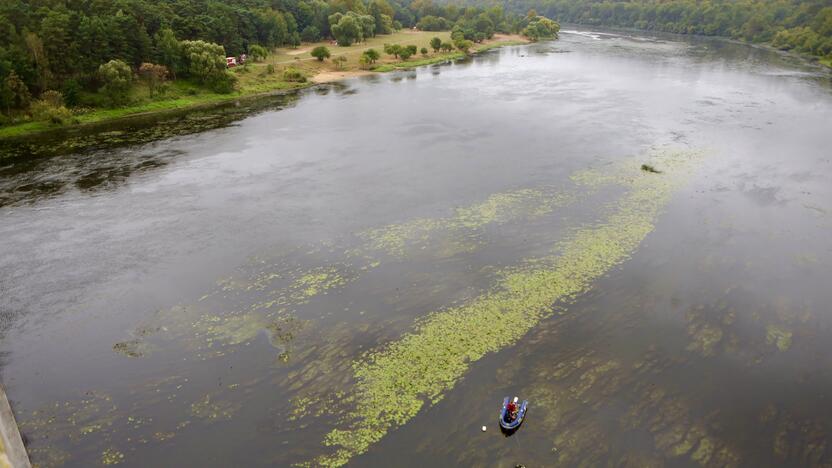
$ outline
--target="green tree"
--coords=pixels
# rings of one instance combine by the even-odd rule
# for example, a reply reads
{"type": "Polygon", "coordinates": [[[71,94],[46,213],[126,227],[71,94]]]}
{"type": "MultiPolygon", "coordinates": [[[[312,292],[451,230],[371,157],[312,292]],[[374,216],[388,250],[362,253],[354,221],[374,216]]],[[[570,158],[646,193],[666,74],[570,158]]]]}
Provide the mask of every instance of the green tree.
{"type": "Polygon", "coordinates": [[[413,54],[411,50],[409,48],[405,47],[406,48],[402,48],[399,52],[399,56],[402,60],[407,61],[413,54]]]}
{"type": "Polygon", "coordinates": [[[441,46],[441,50],[447,53],[451,51],[454,47],[451,43],[447,42],[442,42],[440,48],[441,46]]]}
{"type": "Polygon", "coordinates": [[[387,0],[370,0],[367,9],[369,15],[373,17],[375,26],[375,32],[379,34],[391,34],[393,30],[392,18],[396,14],[394,9],[387,0]]]}
{"type": "Polygon", "coordinates": [[[410,54],[410,56],[416,55],[416,54],[418,51],[418,47],[415,45],[407,45],[406,48],[410,54]]]}
{"type": "Polygon", "coordinates": [[[379,52],[374,49],[371,48],[364,51],[362,55],[363,57],[367,57],[367,62],[371,64],[375,63],[380,57],[380,56],[379,52]]]}
{"type": "Polygon", "coordinates": [[[52,75],[58,77],[70,76],[75,70],[74,65],[77,59],[77,52],[71,36],[72,30],[70,13],[57,10],[51,10],[43,19],[40,26],[40,36],[43,40],[43,48],[49,64],[52,75]]]}
{"type": "Polygon", "coordinates": [[[345,56],[341,55],[336,57],[332,60],[335,65],[337,69],[343,69],[344,66],[347,61],[347,59],[345,56]]]}
{"type": "Polygon", "coordinates": [[[63,82],[62,92],[64,99],[65,105],[70,107],[74,107],[78,105],[80,101],[80,96],[82,88],[80,84],[77,80],[73,79],[69,79],[63,82]]]}
{"type": "Polygon", "coordinates": [[[423,56],[427,56],[429,52],[427,48],[426,47],[422,47],[420,50],[420,52],[423,56]]]}
{"type": "Polygon", "coordinates": [[[103,85],[101,89],[107,96],[112,106],[117,106],[126,103],[128,98],[133,76],[132,71],[128,65],[120,60],[112,60],[100,66],[98,72],[103,85]]]}
{"type": "Polygon", "coordinates": [[[154,36],[155,44],[155,53],[158,63],[166,66],[170,72],[173,79],[176,79],[177,72],[183,71],[183,56],[182,46],[171,29],[167,28],[163,28],[154,36]]]}
{"type": "Polygon", "coordinates": [[[199,83],[208,85],[219,92],[230,92],[229,87],[233,89],[233,82],[235,78],[227,72],[225,49],[221,45],[202,41],[181,41],[184,61],[187,66],[188,75],[195,79],[199,83]]]}
{"type": "Polygon", "coordinates": [[[543,39],[553,39],[557,38],[560,27],[558,23],[542,16],[534,16],[529,19],[526,27],[522,30],[522,34],[530,40],[533,41],[537,41],[543,39]]]}
{"type": "Polygon", "coordinates": [[[314,25],[309,25],[304,28],[301,33],[301,40],[304,42],[315,42],[319,41],[321,37],[321,33],[318,27],[314,25]]]}
{"type": "Polygon", "coordinates": [[[379,19],[376,23],[376,30],[377,34],[391,34],[395,29],[395,25],[392,17],[385,14],[381,14],[379,19]]]}
{"type": "Polygon", "coordinates": [[[269,53],[268,49],[259,45],[255,44],[249,46],[249,51],[248,55],[251,60],[255,62],[260,62],[264,60],[268,57],[269,53]]]}
{"type": "Polygon", "coordinates": [[[328,58],[330,58],[331,54],[328,48],[324,46],[316,46],[310,53],[311,56],[316,58],[319,61],[323,61],[328,58]]]}
{"type": "Polygon", "coordinates": [[[467,54],[468,54],[470,50],[473,46],[473,42],[469,40],[465,39],[461,39],[463,40],[456,41],[455,44],[456,48],[461,51],[467,54]]]}
{"type": "Polygon", "coordinates": [[[495,26],[493,22],[487,13],[480,13],[474,22],[474,29],[482,38],[489,39],[493,37],[495,30],[495,26]]]}
{"type": "Polygon", "coordinates": [[[428,15],[423,17],[422,17],[416,25],[419,30],[426,31],[441,31],[450,29],[450,24],[445,18],[428,15]]]}
{"type": "Polygon", "coordinates": [[[370,37],[375,37],[376,31],[376,23],[373,17],[369,15],[359,15],[357,18],[362,30],[361,38],[357,41],[361,42],[360,41],[370,37]]]}
{"type": "Polygon", "coordinates": [[[363,39],[361,26],[353,16],[345,15],[341,15],[339,20],[335,23],[331,25],[331,31],[339,46],[350,46],[355,42],[359,42],[363,39]]]}
{"type": "Polygon", "coordinates": [[[5,79],[2,88],[3,100],[6,106],[7,114],[13,109],[20,110],[24,110],[30,106],[31,96],[27,86],[14,70],[11,70],[5,79]]]}
{"type": "Polygon", "coordinates": [[[39,88],[43,90],[47,89],[48,85],[51,80],[52,75],[50,70],[49,63],[44,48],[43,43],[40,38],[36,33],[27,30],[24,34],[24,41],[34,63],[37,71],[39,88]]]}
{"type": "Polygon", "coordinates": [[[403,49],[402,45],[396,44],[384,44],[384,52],[389,55],[391,55],[398,59],[403,49]]]}
{"type": "Polygon", "coordinates": [[[438,37],[433,37],[430,41],[430,45],[434,52],[438,52],[440,50],[442,43],[441,39],[438,37]]]}

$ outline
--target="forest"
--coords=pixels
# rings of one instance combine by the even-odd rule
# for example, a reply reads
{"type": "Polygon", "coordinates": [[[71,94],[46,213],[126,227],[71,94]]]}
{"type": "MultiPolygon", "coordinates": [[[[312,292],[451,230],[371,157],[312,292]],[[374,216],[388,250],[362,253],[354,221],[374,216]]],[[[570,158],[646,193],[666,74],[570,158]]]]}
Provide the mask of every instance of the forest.
{"type": "Polygon", "coordinates": [[[548,19],[505,13],[501,6],[483,7],[433,4],[429,1],[417,0],[407,4],[385,0],[235,0],[223,2],[212,0],[121,0],[113,1],[91,0],[8,0],[0,3],[0,108],[6,116],[0,118],[0,124],[9,123],[24,114],[31,114],[32,118],[60,123],[70,118],[68,108],[118,106],[126,104],[128,91],[136,80],[147,81],[151,93],[167,80],[185,79],[219,93],[233,91],[235,75],[226,71],[226,56],[238,57],[243,54],[262,59],[274,47],[298,45],[332,38],[341,46],[348,46],[366,38],[416,26],[431,30],[453,30],[453,37],[459,50],[468,50],[469,44],[489,38],[496,32],[522,32],[532,39],[555,37],[557,25],[548,19]]]}
{"type": "Polygon", "coordinates": [[[506,0],[505,5],[508,10],[522,12],[534,9],[541,14],[563,23],[620,27],[676,33],[727,37],[755,43],[768,43],[782,50],[791,50],[828,59],[832,53],[832,4],[827,0],[636,0],[629,1],[564,0],[506,0]]]}
{"type": "Polygon", "coordinates": [[[135,80],[145,80],[151,92],[166,80],[185,79],[218,93],[233,91],[235,76],[226,71],[225,56],[262,56],[275,47],[290,46],[332,38],[345,47],[368,37],[413,27],[427,31],[453,30],[454,39],[480,42],[498,32],[521,33],[533,40],[556,36],[557,25],[548,18],[561,22],[634,28],[679,33],[725,36],[752,42],[765,42],[779,48],[816,56],[824,60],[832,59],[832,9],[826,0],[744,0],[740,1],[662,0],[618,1],[568,0],[513,0],[485,5],[478,1],[467,4],[433,2],[427,0],[206,0],[6,0],[0,3],[0,111],[0,124],[9,123],[23,114],[60,123],[71,116],[67,108],[116,106],[125,105],[127,91],[135,80]]]}

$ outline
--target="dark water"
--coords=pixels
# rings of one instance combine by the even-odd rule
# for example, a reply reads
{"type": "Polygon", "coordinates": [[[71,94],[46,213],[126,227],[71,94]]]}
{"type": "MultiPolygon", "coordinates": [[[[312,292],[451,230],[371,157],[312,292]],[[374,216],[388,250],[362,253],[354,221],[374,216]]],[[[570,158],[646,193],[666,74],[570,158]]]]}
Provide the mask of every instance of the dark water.
{"type": "Polygon", "coordinates": [[[627,187],[613,185],[588,193],[570,176],[587,169],[615,173],[618,163],[640,163],[661,154],[685,152],[705,155],[628,260],[603,273],[575,300],[561,303],[518,342],[471,363],[437,403],[422,410],[350,461],[356,466],[599,466],[821,466],[832,462],[832,236],[832,152],[832,99],[829,72],[770,52],[721,41],[565,32],[558,42],[503,49],[464,63],[356,80],[216,111],[173,116],[159,125],[136,121],[102,135],[58,135],[41,141],[4,143],[0,169],[0,308],[2,315],[2,376],[35,462],[44,466],[290,466],[332,452],[324,437],[350,416],[353,362],[410,332],[420,318],[471,302],[494,288],[501,271],[546,255],[578,228],[597,225],[627,187]],[[531,399],[529,417],[514,437],[502,437],[494,424],[500,400],[509,393],[531,399]]]}

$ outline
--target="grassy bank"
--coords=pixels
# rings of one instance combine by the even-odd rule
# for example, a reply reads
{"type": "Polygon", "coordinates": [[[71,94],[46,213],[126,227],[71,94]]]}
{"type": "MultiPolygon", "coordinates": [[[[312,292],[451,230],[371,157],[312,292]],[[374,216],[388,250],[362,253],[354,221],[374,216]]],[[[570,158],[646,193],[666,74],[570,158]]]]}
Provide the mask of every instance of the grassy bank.
{"type": "MultiPolygon", "coordinates": [[[[90,124],[142,114],[204,106],[277,91],[307,87],[317,83],[335,80],[350,76],[375,72],[386,72],[445,62],[465,57],[463,52],[433,53],[429,43],[431,38],[438,37],[444,41],[450,41],[449,32],[402,31],[389,35],[379,36],[349,47],[341,47],[325,42],[304,45],[295,49],[285,48],[276,49],[269,58],[262,62],[232,69],[238,80],[238,90],[230,94],[219,94],[183,80],[171,82],[164,94],[151,98],[146,88],[137,84],[131,92],[131,105],[112,109],[98,108],[76,113],[74,125],[90,124]],[[405,62],[383,53],[384,43],[416,45],[418,49],[425,48],[432,51],[425,56],[420,54],[405,62]],[[340,68],[335,66],[331,59],[321,62],[310,55],[311,50],[320,45],[328,47],[333,58],[342,56],[347,59],[340,68]],[[362,70],[359,65],[359,58],[364,51],[371,48],[375,49],[383,55],[371,70],[362,70]],[[283,71],[290,67],[300,70],[309,79],[303,83],[284,81],[283,71]],[[269,73],[270,65],[274,71],[269,73]]],[[[67,126],[54,124],[44,121],[29,121],[0,127],[0,138],[20,137],[67,126]]],[[[480,52],[502,46],[526,43],[521,37],[496,35],[493,40],[475,46],[472,52],[480,52]]]]}

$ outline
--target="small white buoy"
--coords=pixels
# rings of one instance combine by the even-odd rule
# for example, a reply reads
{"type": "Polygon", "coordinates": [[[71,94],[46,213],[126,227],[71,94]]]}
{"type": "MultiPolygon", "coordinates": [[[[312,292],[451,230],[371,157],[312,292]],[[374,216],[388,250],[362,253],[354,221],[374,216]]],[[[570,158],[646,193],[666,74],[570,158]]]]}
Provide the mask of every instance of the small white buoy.
{"type": "Polygon", "coordinates": [[[486,432],[487,430],[487,426],[482,426],[482,432],[486,432]]]}

